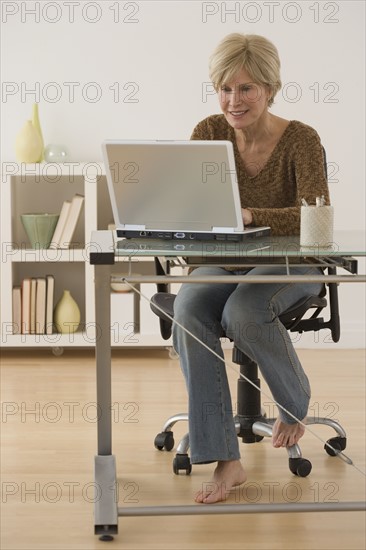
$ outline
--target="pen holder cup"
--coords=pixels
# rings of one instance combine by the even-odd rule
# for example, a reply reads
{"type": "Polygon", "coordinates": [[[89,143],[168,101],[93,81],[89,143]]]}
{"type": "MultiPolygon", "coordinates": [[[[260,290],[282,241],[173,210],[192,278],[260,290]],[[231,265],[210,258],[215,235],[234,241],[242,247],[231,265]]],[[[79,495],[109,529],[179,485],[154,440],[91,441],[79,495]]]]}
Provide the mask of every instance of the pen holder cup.
{"type": "Polygon", "coordinates": [[[334,210],[332,206],[301,206],[301,213],[300,238],[300,246],[309,248],[328,247],[332,245],[333,237],[334,210]]]}

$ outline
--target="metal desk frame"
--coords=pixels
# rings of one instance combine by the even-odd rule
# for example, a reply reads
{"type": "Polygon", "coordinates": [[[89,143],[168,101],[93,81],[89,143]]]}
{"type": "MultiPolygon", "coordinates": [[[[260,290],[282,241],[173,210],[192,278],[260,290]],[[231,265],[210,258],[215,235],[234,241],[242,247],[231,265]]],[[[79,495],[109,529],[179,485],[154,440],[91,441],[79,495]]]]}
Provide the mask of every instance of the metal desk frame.
{"type": "MultiPolygon", "coordinates": [[[[196,265],[219,263],[223,264],[239,263],[238,256],[234,243],[226,247],[221,243],[207,243],[206,254],[198,259],[195,254],[190,258],[189,251],[192,244],[188,242],[186,250],[183,243],[164,245],[154,250],[150,240],[147,245],[125,241],[126,245],[125,250],[116,250],[113,231],[97,231],[92,233],[90,249],[90,263],[95,266],[95,299],[96,325],[99,329],[96,344],[96,366],[97,400],[99,415],[97,426],[97,439],[98,453],[95,457],[95,484],[98,494],[95,504],[95,534],[100,535],[101,540],[112,540],[114,535],[118,533],[118,517],[127,516],[183,515],[198,514],[220,514],[340,511],[355,511],[366,510],[365,502],[323,503],[250,504],[229,504],[135,507],[118,507],[116,463],[112,452],[111,365],[110,302],[111,267],[115,262],[117,256],[131,257],[139,255],[159,256],[170,259],[186,256],[186,263],[196,265]]],[[[357,275],[357,261],[350,255],[327,254],[324,250],[302,251],[298,248],[297,256],[301,262],[302,257],[314,257],[321,265],[325,263],[347,269],[351,275],[333,275],[291,276],[287,252],[270,254],[263,257],[262,251],[269,248],[272,242],[270,238],[266,246],[256,248],[252,245],[240,252],[240,264],[258,265],[262,260],[267,261],[285,257],[288,274],[275,276],[225,276],[226,283],[232,279],[236,282],[256,283],[287,282],[366,282],[366,275],[357,275]]],[[[126,276],[125,281],[132,283],[141,283],[148,282],[168,284],[172,282],[179,283],[188,282],[188,276],[152,275],[154,276],[126,276]]],[[[222,282],[222,278],[214,277],[194,277],[194,283],[222,282]]],[[[365,256],[365,246],[356,255],[365,256]]]]}

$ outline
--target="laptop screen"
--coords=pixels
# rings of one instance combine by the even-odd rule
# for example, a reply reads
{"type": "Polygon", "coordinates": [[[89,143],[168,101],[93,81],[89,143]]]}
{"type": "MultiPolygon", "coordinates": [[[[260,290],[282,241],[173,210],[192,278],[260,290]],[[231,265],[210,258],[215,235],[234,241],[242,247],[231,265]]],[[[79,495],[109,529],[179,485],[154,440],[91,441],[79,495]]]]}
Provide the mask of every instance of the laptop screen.
{"type": "Polygon", "coordinates": [[[228,141],[111,141],[103,142],[103,152],[112,207],[117,228],[167,231],[228,232],[243,231],[243,225],[232,143],[228,141]]]}

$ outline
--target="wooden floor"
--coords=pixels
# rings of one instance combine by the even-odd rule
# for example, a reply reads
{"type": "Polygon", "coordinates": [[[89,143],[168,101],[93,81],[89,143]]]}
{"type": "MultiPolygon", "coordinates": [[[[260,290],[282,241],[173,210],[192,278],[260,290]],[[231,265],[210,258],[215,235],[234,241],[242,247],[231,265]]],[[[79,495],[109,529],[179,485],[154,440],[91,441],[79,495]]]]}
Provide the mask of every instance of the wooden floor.
{"type": "MultiPolygon", "coordinates": [[[[91,351],[66,351],[62,357],[54,357],[50,351],[8,351],[2,355],[1,386],[2,413],[1,424],[1,550],[37,549],[86,550],[106,548],[139,550],[182,549],[309,550],[365,549],[365,515],[361,512],[192,516],[177,517],[119,518],[119,533],[111,543],[102,542],[93,534],[94,458],[96,451],[95,357],[91,351]]],[[[191,476],[173,475],[171,463],[174,453],[156,451],[152,442],[169,414],[186,411],[186,393],[178,361],[170,359],[166,350],[113,351],[113,452],[116,456],[120,506],[191,504],[194,492],[210,477],[213,465],[194,466],[191,476]]],[[[297,478],[288,471],[286,450],[272,448],[268,439],[254,445],[241,445],[243,463],[248,471],[248,482],[231,495],[228,502],[236,503],[365,501],[365,477],[356,469],[338,458],[329,457],[316,437],[308,432],[302,441],[302,453],[314,466],[309,478],[297,478]]],[[[347,453],[358,467],[365,471],[365,356],[361,350],[300,350],[299,355],[312,383],[313,393],[309,415],[326,416],[340,420],[348,434],[347,453]]],[[[333,435],[332,430],[323,427],[313,428],[319,437],[327,439],[333,435]]],[[[235,404],[236,373],[228,369],[235,404]]],[[[265,396],[262,404],[269,414],[274,408],[265,396]]],[[[184,433],[185,425],[176,429],[176,440],[184,433]]]]}

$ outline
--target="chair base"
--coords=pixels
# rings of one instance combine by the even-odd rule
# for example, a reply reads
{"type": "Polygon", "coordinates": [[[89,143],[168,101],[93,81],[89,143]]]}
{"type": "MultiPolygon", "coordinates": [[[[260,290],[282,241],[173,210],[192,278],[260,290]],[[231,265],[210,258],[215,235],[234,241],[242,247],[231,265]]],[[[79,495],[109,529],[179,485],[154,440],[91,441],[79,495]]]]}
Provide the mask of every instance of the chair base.
{"type": "MultiPolygon", "coordinates": [[[[245,356],[241,351],[234,347],[233,352],[233,361],[240,366],[240,376],[238,380],[238,395],[237,414],[234,418],[236,432],[244,443],[255,443],[260,441],[265,437],[272,437],[273,426],[276,419],[266,417],[261,408],[260,393],[257,388],[260,388],[260,381],[258,377],[258,368],[256,364],[245,356]],[[253,387],[253,382],[257,387],[253,387]]],[[[326,452],[331,456],[335,456],[346,448],[346,433],[339,423],[328,418],[319,417],[315,418],[307,418],[306,425],[325,425],[334,429],[337,435],[327,441],[324,447],[326,452]]],[[[173,426],[180,421],[188,421],[188,413],[180,413],[169,418],[164,425],[162,431],[155,437],[155,447],[159,450],[171,451],[174,446],[173,426]]],[[[301,477],[306,477],[311,471],[312,467],[311,462],[302,457],[300,446],[296,444],[286,448],[288,454],[289,468],[292,473],[301,477]]],[[[173,462],[173,470],[176,475],[185,470],[186,475],[191,474],[192,466],[188,455],[189,447],[189,433],[186,433],[177,446],[175,458],[173,462]]]]}
{"type": "MultiPolygon", "coordinates": [[[[335,456],[346,448],[347,441],[345,432],[340,424],[328,418],[319,418],[307,420],[307,425],[326,425],[334,429],[337,435],[327,441],[324,447],[325,451],[331,456],[335,456]]],[[[175,424],[180,421],[188,421],[188,413],[180,413],[169,418],[165,424],[161,432],[155,438],[155,447],[159,450],[164,450],[171,451],[174,446],[174,435],[172,429],[175,424]]],[[[297,444],[286,448],[288,455],[288,465],[291,472],[300,477],[307,477],[310,473],[312,469],[312,463],[307,459],[302,457],[300,446],[297,444]]],[[[175,457],[173,461],[173,470],[176,475],[184,471],[187,476],[191,473],[192,467],[188,454],[189,450],[189,433],[186,433],[180,441],[177,447],[175,457]]],[[[259,442],[265,437],[272,437],[272,430],[275,419],[269,419],[263,418],[252,423],[252,428],[253,442],[259,442]]],[[[242,425],[237,415],[234,419],[236,431],[239,437],[242,430],[242,425]]],[[[246,419],[246,424],[248,423],[248,419],[246,419]]]]}

